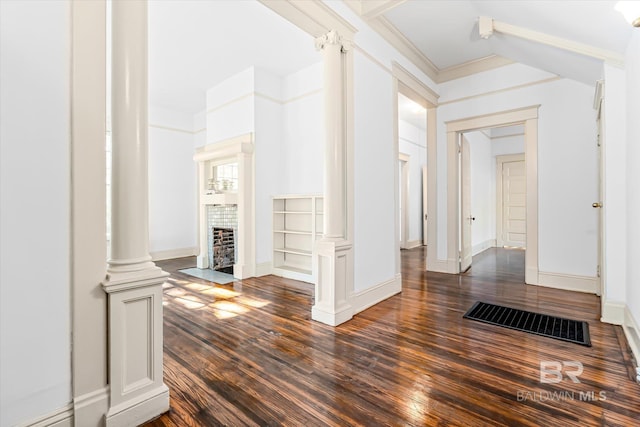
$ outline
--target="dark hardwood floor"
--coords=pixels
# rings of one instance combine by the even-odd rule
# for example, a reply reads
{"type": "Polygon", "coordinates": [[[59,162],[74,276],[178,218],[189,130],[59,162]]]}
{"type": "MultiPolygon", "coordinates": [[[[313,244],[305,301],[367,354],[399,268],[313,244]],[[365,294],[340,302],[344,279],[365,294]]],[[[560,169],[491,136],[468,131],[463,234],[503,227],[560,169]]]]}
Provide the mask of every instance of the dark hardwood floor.
{"type": "Polygon", "coordinates": [[[172,275],[165,290],[164,351],[165,381],[171,392],[171,411],[148,424],[152,426],[370,426],[421,425],[640,426],[640,386],[629,377],[629,351],[618,327],[599,322],[599,297],[523,284],[523,251],[489,250],[477,257],[470,271],[460,276],[425,272],[424,247],[402,252],[403,292],[355,316],[351,321],[334,328],[309,320],[314,293],[311,285],[272,276],[219,285],[182,274],[176,270],[195,265],[193,257],[157,263],[172,275]],[[462,315],[477,300],[588,321],[593,347],[586,347],[463,319],[462,315]],[[556,384],[540,383],[540,361],[578,361],[585,366],[577,384],[567,378],[556,384]]]}

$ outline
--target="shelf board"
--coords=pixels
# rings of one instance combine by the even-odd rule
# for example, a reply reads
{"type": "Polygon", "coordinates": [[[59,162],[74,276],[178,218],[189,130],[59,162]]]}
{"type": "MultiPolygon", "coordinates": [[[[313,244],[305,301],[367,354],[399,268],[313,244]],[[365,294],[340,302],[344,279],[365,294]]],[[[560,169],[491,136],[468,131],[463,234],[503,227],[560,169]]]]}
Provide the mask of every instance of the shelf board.
{"type": "Polygon", "coordinates": [[[312,251],[308,250],[299,249],[287,248],[274,248],[274,251],[277,252],[293,254],[305,256],[312,256],[312,251]]]}
{"type": "Polygon", "coordinates": [[[304,231],[284,230],[274,230],[274,233],[292,234],[301,235],[312,235],[312,232],[304,231]]]}

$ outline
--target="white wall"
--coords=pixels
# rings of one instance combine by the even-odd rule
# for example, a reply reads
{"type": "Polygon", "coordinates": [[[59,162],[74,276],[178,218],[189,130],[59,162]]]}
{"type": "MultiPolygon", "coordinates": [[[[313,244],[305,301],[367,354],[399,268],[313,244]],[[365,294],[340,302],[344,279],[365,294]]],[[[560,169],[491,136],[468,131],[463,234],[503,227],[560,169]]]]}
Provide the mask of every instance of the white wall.
{"type": "Polygon", "coordinates": [[[282,193],[283,182],[282,171],[282,116],[282,83],[281,79],[257,68],[253,70],[255,74],[254,120],[255,142],[255,195],[256,231],[256,265],[271,261],[273,252],[272,245],[272,219],[273,215],[272,196],[282,193]]]}
{"type": "Polygon", "coordinates": [[[605,64],[604,69],[605,88],[603,113],[604,117],[604,166],[606,177],[605,181],[603,211],[606,234],[604,240],[603,248],[606,265],[603,272],[606,288],[603,294],[606,303],[615,303],[622,304],[626,301],[627,265],[627,245],[620,244],[628,240],[627,217],[628,198],[627,187],[631,190],[634,186],[628,185],[627,164],[628,158],[627,135],[627,92],[625,70],[605,64]]]}
{"type": "Polygon", "coordinates": [[[354,219],[354,287],[357,292],[393,279],[400,270],[395,251],[396,240],[395,213],[395,176],[398,159],[394,148],[393,111],[393,79],[391,73],[392,61],[397,62],[428,86],[437,90],[437,85],[375,32],[341,0],[326,0],[326,4],[358,29],[355,36],[354,61],[355,128],[354,155],[354,219]]]}
{"type": "Polygon", "coordinates": [[[524,135],[516,135],[518,136],[513,136],[497,138],[492,138],[491,150],[492,156],[494,158],[499,155],[503,155],[518,154],[524,153],[524,135]]]}
{"type": "Polygon", "coordinates": [[[283,192],[289,194],[319,194],[323,193],[324,153],[325,135],[323,81],[323,64],[320,62],[283,78],[283,127],[282,150],[280,154],[283,158],[283,192]]]}
{"type": "Polygon", "coordinates": [[[225,80],[207,91],[206,132],[206,143],[210,144],[255,131],[254,120],[254,89],[255,83],[253,66],[225,80]]]}
{"type": "Polygon", "coordinates": [[[399,152],[410,156],[409,163],[409,195],[408,199],[409,225],[409,234],[408,239],[409,243],[418,242],[422,243],[423,235],[423,188],[422,167],[426,166],[427,160],[426,137],[426,130],[422,129],[403,120],[399,120],[398,124],[399,140],[399,152]]]}
{"type": "Polygon", "coordinates": [[[597,196],[596,137],[595,113],[592,107],[594,87],[566,79],[561,79],[479,97],[455,101],[460,94],[477,92],[479,87],[484,92],[511,87],[526,78],[533,82],[548,78],[548,74],[521,64],[515,64],[441,84],[441,102],[456,101],[438,107],[438,259],[446,260],[446,231],[447,227],[446,202],[446,121],[540,104],[538,125],[539,199],[539,271],[594,277],[596,273],[597,257],[597,216],[591,205],[597,196]]]}
{"type": "Polygon", "coordinates": [[[640,88],[640,34],[635,29],[627,50],[626,61],[627,117],[627,180],[630,184],[627,188],[628,204],[627,227],[627,249],[628,253],[627,272],[627,304],[635,321],[636,325],[640,325],[640,272],[637,267],[637,263],[640,258],[640,226],[637,219],[640,214],[640,196],[637,185],[640,181],[640,143],[640,88]]]}
{"type": "Polygon", "coordinates": [[[193,123],[194,139],[193,144],[195,148],[200,147],[206,145],[206,109],[193,116],[193,123]]]}
{"type": "Polygon", "coordinates": [[[354,56],[355,126],[354,160],[355,216],[354,233],[355,237],[354,252],[354,288],[356,292],[394,278],[396,270],[395,262],[396,254],[395,206],[394,195],[396,190],[393,178],[398,161],[393,142],[393,98],[391,88],[391,77],[368,58],[356,51],[354,56]]]}
{"type": "Polygon", "coordinates": [[[12,2],[1,1],[0,6],[0,119],[2,123],[0,132],[0,306],[0,425],[7,426],[29,421],[63,407],[71,401],[70,307],[70,248],[69,244],[70,204],[70,114],[70,6],[68,1],[46,1],[12,2]]]}
{"type": "Polygon", "coordinates": [[[197,243],[197,184],[196,165],[193,160],[194,146],[193,115],[154,107],[150,107],[149,116],[149,246],[152,255],[161,255],[165,251],[185,253],[194,253],[197,243]]]}

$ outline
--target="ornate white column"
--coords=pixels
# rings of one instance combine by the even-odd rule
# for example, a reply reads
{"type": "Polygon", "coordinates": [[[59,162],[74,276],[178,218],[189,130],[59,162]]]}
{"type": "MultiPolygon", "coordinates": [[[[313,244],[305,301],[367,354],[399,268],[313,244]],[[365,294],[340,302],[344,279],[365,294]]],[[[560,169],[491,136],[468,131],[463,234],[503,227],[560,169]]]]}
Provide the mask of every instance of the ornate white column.
{"type": "Polygon", "coordinates": [[[333,30],[316,39],[316,48],[323,52],[324,70],[325,117],[326,140],[325,145],[324,182],[324,237],[316,243],[314,252],[317,259],[317,282],[315,296],[315,304],[312,309],[312,319],[334,326],[350,319],[353,315],[353,310],[350,304],[353,272],[353,247],[347,236],[347,205],[346,201],[347,179],[347,107],[347,53],[350,46],[336,31],[333,30]]]}
{"type": "Polygon", "coordinates": [[[148,127],[147,22],[147,1],[113,1],[112,6],[112,203],[112,224],[111,257],[103,287],[109,297],[109,369],[110,401],[106,421],[106,426],[120,426],[137,425],[169,410],[169,391],[163,382],[162,285],[168,275],[152,263],[148,248],[148,150],[147,131],[148,127]]]}

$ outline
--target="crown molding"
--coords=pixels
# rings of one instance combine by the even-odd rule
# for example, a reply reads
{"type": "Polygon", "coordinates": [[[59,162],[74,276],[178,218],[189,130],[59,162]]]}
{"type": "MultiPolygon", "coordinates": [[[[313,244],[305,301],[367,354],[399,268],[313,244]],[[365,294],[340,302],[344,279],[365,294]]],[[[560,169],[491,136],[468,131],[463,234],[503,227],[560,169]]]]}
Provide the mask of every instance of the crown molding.
{"type": "Polygon", "coordinates": [[[438,105],[439,95],[426,85],[416,78],[408,71],[394,60],[392,63],[392,75],[398,79],[399,81],[400,92],[404,94],[425,108],[432,108],[438,105]],[[426,101],[426,105],[424,105],[422,100],[426,101]]]}
{"type": "Polygon", "coordinates": [[[491,55],[486,57],[473,60],[439,70],[436,82],[441,83],[460,78],[485,71],[492,70],[507,65],[513,64],[515,61],[496,55],[491,55]]]}
{"type": "Polygon", "coordinates": [[[336,30],[339,34],[348,40],[352,41],[357,29],[321,1],[291,0],[257,0],[261,3],[297,26],[309,34],[314,37],[319,37],[332,30],[336,30]]]}
{"type": "Polygon", "coordinates": [[[489,70],[513,63],[513,61],[494,55],[446,68],[441,70],[398,29],[388,20],[382,14],[404,3],[407,0],[343,0],[356,14],[366,21],[368,25],[397,50],[413,63],[423,72],[436,83],[444,82],[489,70]]]}
{"type": "Polygon", "coordinates": [[[389,21],[380,15],[379,17],[367,21],[368,24],[389,43],[418,67],[424,73],[435,82],[437,79],[439,71],[437,67],[410,41],[389,21]]]}

